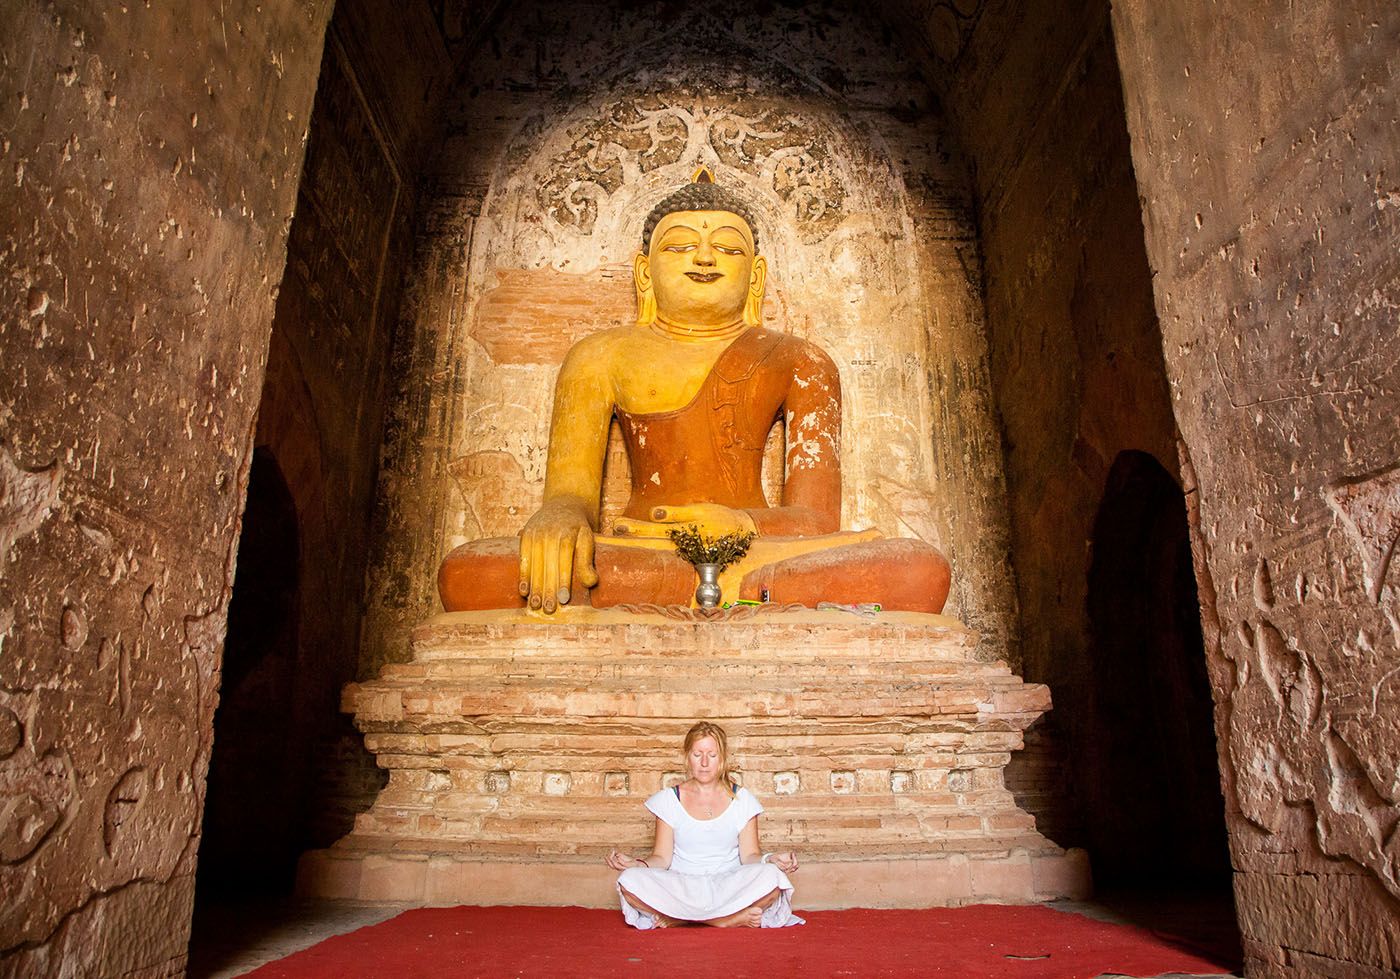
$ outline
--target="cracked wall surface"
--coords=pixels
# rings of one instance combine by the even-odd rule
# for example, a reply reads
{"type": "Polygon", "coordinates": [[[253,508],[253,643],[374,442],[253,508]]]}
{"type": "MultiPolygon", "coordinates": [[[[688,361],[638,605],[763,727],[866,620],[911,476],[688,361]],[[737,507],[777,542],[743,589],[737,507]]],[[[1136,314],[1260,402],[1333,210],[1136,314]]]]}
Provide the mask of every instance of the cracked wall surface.
{"type": "MultiPolygon", "coordinates": [[[[580,337],[635,317],[630,268],[647,211],[704,162],[754,203],[770,271],[767,322],[822,345],[838,364],[844,389],[843,525],[927,540],[945,550],[955,569],[949,610],[983,632],[985,655],[1015,658],[1015,600],[1007,568],[1001,448],[992,416],[981,308],[980,266],[964,163],[949,143],[922,78],[870,21],[834,6],[739,16],[737,8],[642,17],[604,4],[539,3],[511,8],[497,24],[492,45],[473,59],[458,107],[450,112],[404,311],[405,349],[396,352],[401,386],[388,425],[376,552],[361,663],[364,674],[407,652],[406,629],[439,609],[433,586],[436,566],[448,549],[469,539],[515,535],[541,499],[552,383],[565,351],[580,337]]],[[[604,522],[625,503],[626,459],[615,432],[605,481],[604,522]]]]}
{"type": "MultiPolygon", "coordinates": [[[[1180,728],[1211,709],[1200,641],[1170,628],[1173,594],[1129,563],[1107,579],[1092,572],[1134,533],[1146,533],[1144,511],[1100,540],[1098,521],[1110,507],[1114,467],[1140,453],[1152,457],[1168,480],[1177,474],[1176,435],[1146,253],[1107,0],[1038,4],[989,0],[972,11],[961,48],[929,47],[927,70],[937,81],[974,169],[985,276],[991,381],[1005,444],[1012,560],[1015,567],[1025,677],[1052,685],[1056,707],[1027,734],[1032,750],[1014,759],[1007,779],[1044,817],[1042,828],[1061,844],[1089,846],[1100,882],[1162,872],[1221,877],[1227,872],[1218,778],[1192,774],[1215,756],[1211,740],[1189,752],[1180,728]],[[1023,770],[1040,751],[1063,752],[1064,765],[1035,765],[1039,784],[1023,770]],[[1125,610],[1117,628],[1091,608],[1125,610]],[[1164,684],[1160,678],[1186,674],[1190,682],[1164,684]],[[1103,595],[1121,583],[1122,595],[1103,595]],[[1214,847],[1194,845],[1208,836],[1214,847]]],[[[1186,536],[1186,508],[1176,502],[1168,516],[1186,536]]],[[[1181,549],[1182,581],[1189,593],[1189,559],[1181,549]]]]}
{"type": "Polygon", "coordinates": [[[212,717],[218,697],[219,658],[254,417],[329,3],[194,1],[177,7],[24,1],[0,14],[0,69],[4,122],[0,145],[0,284],[5,294],[0,336],[0,742],[0,971],[22,975],[175,975],[183,971],[212,717]]]}
{"type": "Polygon", "coordinates": [[[1400,171],[1396,167],[1400,10],[1393,3],[1335,0],[1285,8],[1230,2],[1208,7],[1184,0],[1133,1],[1114,5],[1114,22],[1174,407],[1183,440],[1236,879],[1236,892],[1250,975],[1391,976],[1400,968],[1400,628],[1400,585],[1391,559],[1400,527],[1400,432],[1394,418],[1400,391],[1400,171]]]}

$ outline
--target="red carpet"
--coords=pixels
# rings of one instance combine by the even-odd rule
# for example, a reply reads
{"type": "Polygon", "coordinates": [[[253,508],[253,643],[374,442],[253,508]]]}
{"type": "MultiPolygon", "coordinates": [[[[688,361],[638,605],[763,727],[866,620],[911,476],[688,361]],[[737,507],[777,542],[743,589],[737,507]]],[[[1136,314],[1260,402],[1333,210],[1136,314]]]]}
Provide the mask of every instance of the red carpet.
{"type": "Polygon", "coordinates": [[[955,909],[802,912],[809,924],[780,930],[718,930],[698,927],[644,932],[628,929],[617,911],[573,908],[477,907],[415,909],[383,923],[326,941],[248,974],[257,979],[326,979],[422,977],[461,979],[468,977],[725,977],[934,977],[1032,979],[1088,979],[1108,972],[1147,977],[1169,972],[1211,974],[1229,972],[1230,963],[1198,957],[1142,929],[1105,923],[1041,906],[1011,907],[985,905],[955,909]]]}

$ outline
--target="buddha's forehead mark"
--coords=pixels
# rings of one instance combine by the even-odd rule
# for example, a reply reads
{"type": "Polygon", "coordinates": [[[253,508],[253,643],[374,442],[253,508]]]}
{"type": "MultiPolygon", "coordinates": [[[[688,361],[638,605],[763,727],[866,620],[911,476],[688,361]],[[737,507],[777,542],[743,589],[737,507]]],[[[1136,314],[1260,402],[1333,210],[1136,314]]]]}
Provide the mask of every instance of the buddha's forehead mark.
{"type": "Polygon", "coordinates": [[[752,233],[743,217],[730,212],[673,212],[659,222],[657,230],[662,233],[682,229],[697,233],[702,230],[711,230],[710,215],[712,213],[716,216],[714,231],[730,230],[744,237],[751,237],[752,233]]]}
{"type": "Polygon", "coordinates": [[[698,229],[691,224],[683,220],[677,220],[672,222],[664,229],[664,233],[668,234],[675,231],[688,231],[692,233],[698,233],[698,229]]]}

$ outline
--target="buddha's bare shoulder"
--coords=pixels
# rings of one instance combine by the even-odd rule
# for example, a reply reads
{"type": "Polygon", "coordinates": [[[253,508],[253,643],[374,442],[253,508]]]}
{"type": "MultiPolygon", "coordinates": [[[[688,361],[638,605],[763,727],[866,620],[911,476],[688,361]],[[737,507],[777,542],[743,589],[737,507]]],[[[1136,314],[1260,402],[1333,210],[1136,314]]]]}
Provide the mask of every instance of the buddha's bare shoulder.
{"type": "Polygon", "coordinates": [[[621,325],[600,330],[581,338],[570,348],[569,355],[595,356],[620,349],[635,341],[639,331],[634,325],[621,325]]]}
{"type": "Polygon", "coordinates": [[[777,338],[777,348],[790,361],[806,364],[822,371],[835,370],[834,361],[823,347],[812,341],[794,334],[764,331],[777,338]]]}
{"type": "Polygon", "coordinates": [[[581,339],[577,345],[601,346],[616,346],[635,342],[640,337],[649,335],[650,331],[631,323],[627,323],[599,330],[581,339]]]}
{"type": "Polygon", "coordinates": [[[637,332],[635,326],[619,326],[598,331],[577,341],[569,350],[564,363],[564,370],[571,372],[605,373],[635,345],[637,332]]]}

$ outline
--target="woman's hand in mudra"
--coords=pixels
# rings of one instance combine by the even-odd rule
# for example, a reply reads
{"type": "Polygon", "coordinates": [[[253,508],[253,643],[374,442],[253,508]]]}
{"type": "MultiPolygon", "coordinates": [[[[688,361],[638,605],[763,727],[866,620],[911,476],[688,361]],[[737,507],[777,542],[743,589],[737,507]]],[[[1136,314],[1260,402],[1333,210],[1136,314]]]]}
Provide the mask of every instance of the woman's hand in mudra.
{"type": "Polygon", "coordinates": [[[772,864],[785,873],[790,874],[798,870],[798,862],[796,854],[790,851],[778,852],[770,854],[768,862],[772,864]]]}
{"type": "Polygon", "coordinates": [[[630,868],[647,866],[645,861],[634,858],[613,848],[605,859],[606,865],[617,871],[622,871],[630,868]]]}

